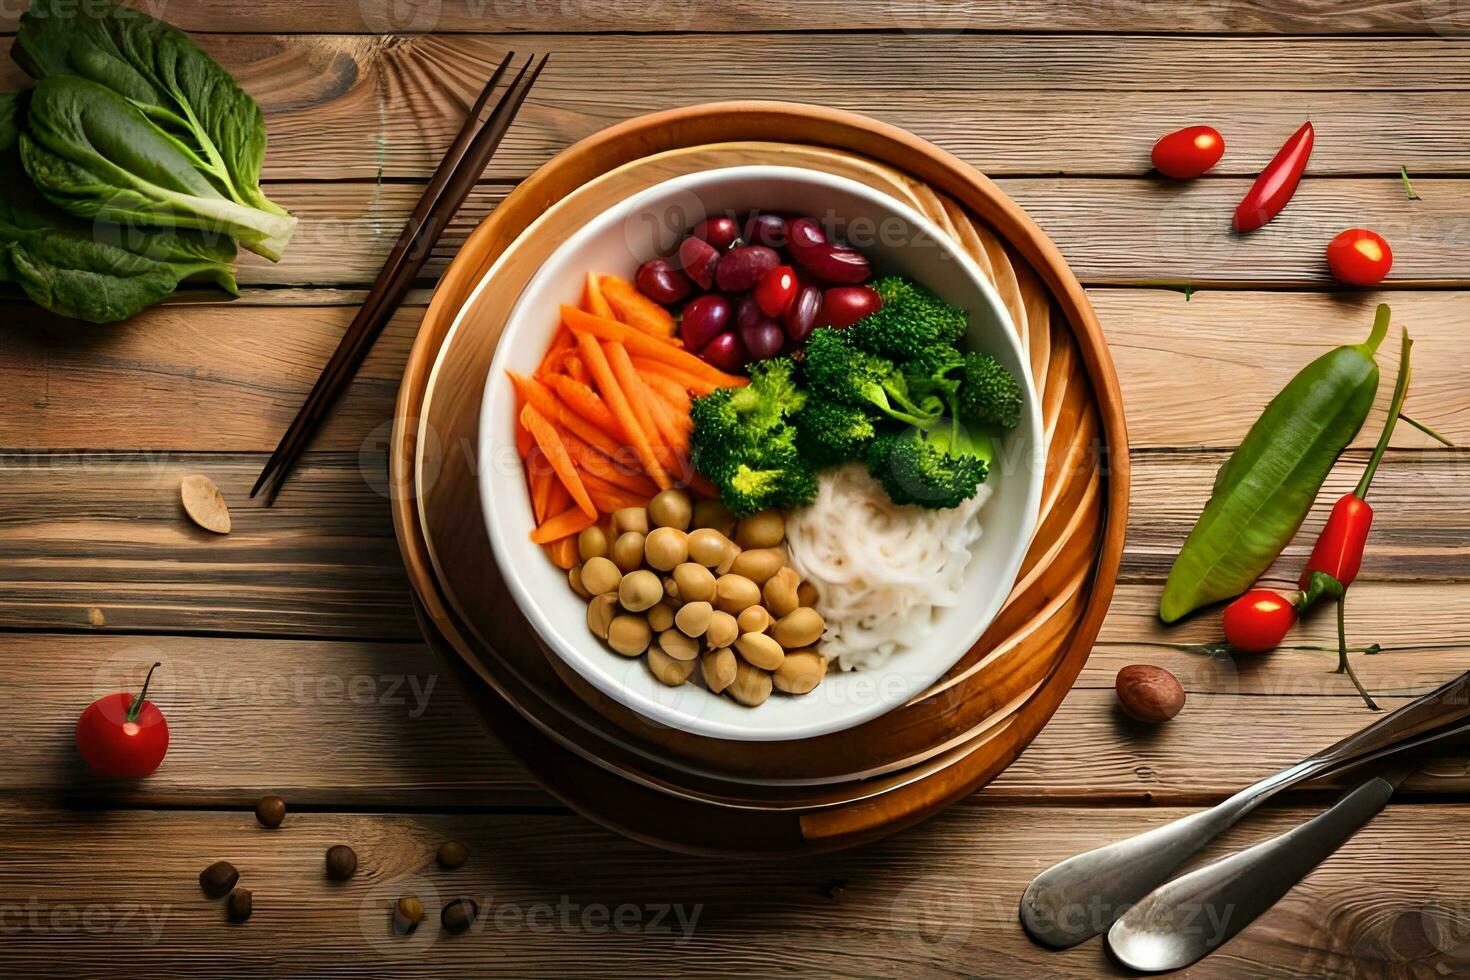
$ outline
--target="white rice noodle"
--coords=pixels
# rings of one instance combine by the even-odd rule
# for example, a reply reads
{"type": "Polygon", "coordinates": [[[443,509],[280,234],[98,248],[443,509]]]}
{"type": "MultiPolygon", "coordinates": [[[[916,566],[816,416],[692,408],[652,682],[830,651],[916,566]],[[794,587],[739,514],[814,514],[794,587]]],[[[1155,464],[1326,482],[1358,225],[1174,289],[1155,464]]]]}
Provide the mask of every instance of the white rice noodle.
{"type": "Polygon", "coordinates": [[[981,530],[977,515],[992,491],[983,484],[975,496],[952,509],[938,510],[895,504],[861,464],[850,463],[822,474],[815,503],[788,514],[787,533],[791,564],[820,591],[816,607],[827,623],[820,651],[844,670],[877,668],[897,650],[922,642],[939,610],[959,603],[964,577],[981,530]]]}

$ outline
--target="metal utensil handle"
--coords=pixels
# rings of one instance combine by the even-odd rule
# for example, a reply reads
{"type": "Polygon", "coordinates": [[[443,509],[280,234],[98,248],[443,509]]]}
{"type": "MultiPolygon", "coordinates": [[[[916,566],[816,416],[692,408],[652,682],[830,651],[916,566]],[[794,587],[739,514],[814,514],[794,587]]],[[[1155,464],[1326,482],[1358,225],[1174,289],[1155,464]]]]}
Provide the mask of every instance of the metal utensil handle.
{"type": "Polygon", "coordinates": [[[1361,758],[1406,739],[1437,729],[1461,719],[1470,719],[1470,670],[1433,691],[1384,716],[1373,724],[1304,760],[1313,764],[1317,772],[1324,772],[1350,760],[1361,758]]]}
{"type": "Polygon", "coordinates": [[[1141,971],[1177,970],[1202,958],[1248,926],[1381,810],[1394,793],[1395,781],[1374,775],[1325,812],[1287,832],[1191,872],[1156,888],[1115,922],[1108,933],[1109,948],[1124,965],[1141,971]]]}

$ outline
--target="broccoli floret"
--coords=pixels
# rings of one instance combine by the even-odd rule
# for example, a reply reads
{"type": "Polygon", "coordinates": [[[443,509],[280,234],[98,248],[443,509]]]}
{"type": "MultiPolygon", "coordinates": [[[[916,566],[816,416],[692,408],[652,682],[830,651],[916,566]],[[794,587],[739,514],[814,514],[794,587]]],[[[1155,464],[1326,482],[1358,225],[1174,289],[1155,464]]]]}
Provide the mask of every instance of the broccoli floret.
{"type": "Polygon", "coordinates": [[[880,309],[847,328],[856,346],[871,353],[903,360],[917,357],[930,348],[956,345],[966,333],[966,318],[963,310],[947,303],[917,284],[899,277],[885,277],[872,284],[882,300],[880,309]]]}
{"type": "Polygon", "coordinates": [[[957,404],[960,415],[967,423],[998,426],[1005,429],[1013,428],[1019,423],[1022,401],[1022,392],[1020,382],[993,356],[976,352],[969,352],[964,357],[957,394],[957,404]]]}
{"type": "Polygon", "coordinates": [[[813,332],[807,343],[803,365],[807,381],[814,394],[855,407],[874,408],[896,420],[909,425],[928,425],[938,418],[943,406],[938,398],[912,398],[903,374],[889,359],[858,349],[849,339],[850,330],[821,328],[813,332]]]}
{"type": "Polygon", "coordinates": [[[734,514],[743,515],[776,506],[798,506],[815,498],[816,484],[811,466],[795,451],[796,430],[789,418],[803,406],[805,394],[795,383],[795,365],[787,358],[765,361],[753,369],[749,386],[719,389],[693,401],[692,409],[691,455],[696,468],[719,488],[722,501],[734,514]]]}
{"type": "Polygon", "coordinates": [[[952,437],[950,427],[942,425],[930,430],[913,430],[900,434],[879,436],[869,447],[864,459],[869,470],[895,503],[916,505],[932,509],[952,508],[973,496],[987,477],[989,468],[986,452],[979,446],[952,437]]]}
{"type": "Polygon", "coordinates": [[[839,464],[862,456],[868,444],[877,435],[873,420],[865,409],[822,398],[809,401],[794,418],[797,431],[796,445],[801,454],[815,467],[820,468],[839,464]]]}

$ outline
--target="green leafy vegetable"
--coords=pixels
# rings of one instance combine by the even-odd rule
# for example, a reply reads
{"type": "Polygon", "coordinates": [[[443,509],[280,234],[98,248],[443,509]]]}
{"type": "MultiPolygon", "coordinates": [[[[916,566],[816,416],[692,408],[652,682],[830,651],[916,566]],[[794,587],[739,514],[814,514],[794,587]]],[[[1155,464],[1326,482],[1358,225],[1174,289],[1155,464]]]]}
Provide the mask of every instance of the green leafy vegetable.
{"type": "Polygon", "coordinates": [[[912,358],[935,346],[954,346],[963,338],[966,327],[966,317],[962,310],[941,300],[922,286],[900,277],[890,276],[878,280],[872,285],[882,300],[881,308],[848,328],[853,344],[861,350],[901,360],[912,358]]]}
{"type": "Polygon", "coordinates": [[[0,281],[17,283],[33,301],[52,311],[93,322],[118,321],[168,296],[181,281],[211,281],[233,294],[237,290],[231,267],[236,249],[229,237],[151,228],[144,232],[78,218],[51,205],[27,180],[17,151],[26,95],[0,95],[0,281]]]}
{"type": "Polygon", "coordinates": [[[21,20],[11,54],[36,79],[53,80],[72,75],[94,85],[54,87],[35,108],[35,117],[45,125],[33,136],[47,154],[32,150],[26,164],[34,179],[39,169],[50,181],[41,189],[64,207],[84,216],[100,215],[113,220],[225,231],[267,258],[278,259],[294,229],[295,219],[263,194],[258,183],[266,145],[266,132],[260,108],[226,71],[181,31],[126,6],[101,0],[78,6],[70,0],[36,0],[21,20]],[[137,120],[95,93],[103,88],[131,106],[154,133],[147,136],[137,120]]]}

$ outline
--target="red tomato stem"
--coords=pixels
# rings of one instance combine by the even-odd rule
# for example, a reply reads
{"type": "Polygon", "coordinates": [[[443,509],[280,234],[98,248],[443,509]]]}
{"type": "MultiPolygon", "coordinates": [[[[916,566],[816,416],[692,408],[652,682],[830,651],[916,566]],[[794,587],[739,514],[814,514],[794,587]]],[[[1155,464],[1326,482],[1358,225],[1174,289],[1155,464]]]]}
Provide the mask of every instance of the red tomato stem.
{"type": "Polygon", "coordinates": [[[161,662],[155,662],[150,668],[140,693],[130,706],[125,716],[125,722],[136,722],[139,714],[145,702],[149,684],[155,670],[161,666],[161,662]]]}

